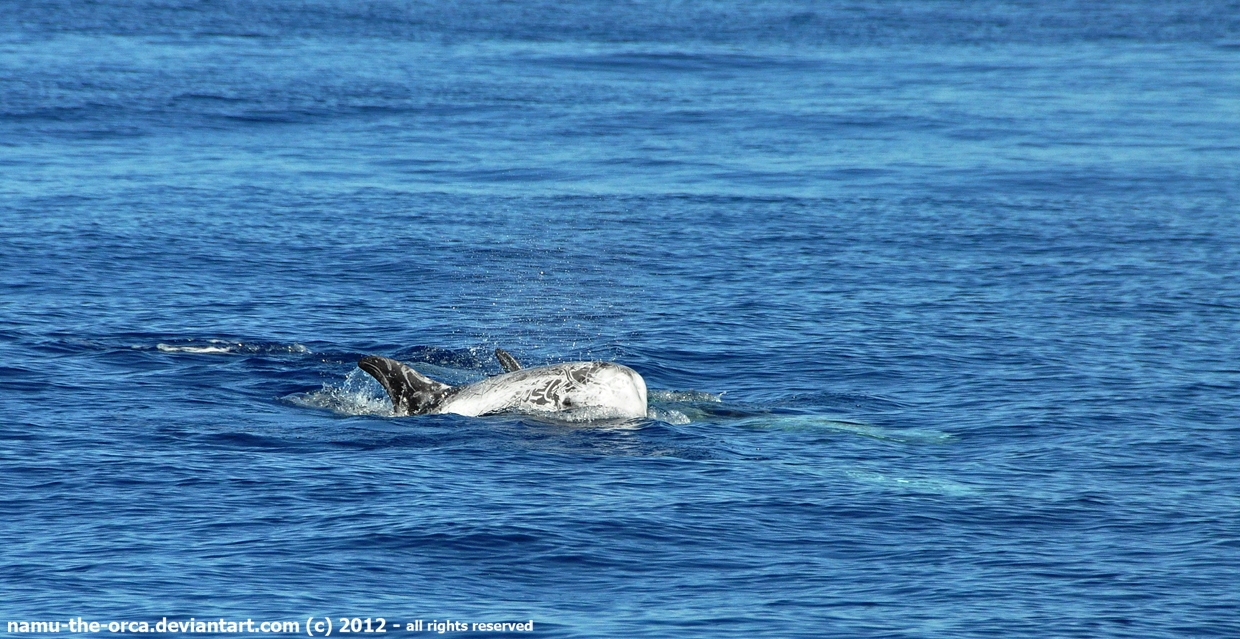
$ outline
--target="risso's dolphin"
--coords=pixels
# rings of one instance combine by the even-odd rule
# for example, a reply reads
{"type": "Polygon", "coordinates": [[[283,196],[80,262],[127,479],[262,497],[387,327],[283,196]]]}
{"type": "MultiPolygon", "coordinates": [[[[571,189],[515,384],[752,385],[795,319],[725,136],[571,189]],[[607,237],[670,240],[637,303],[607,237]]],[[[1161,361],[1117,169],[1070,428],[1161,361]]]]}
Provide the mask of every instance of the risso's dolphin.
{"type": "Polygon", "coordinates": [[[510,412],[521,413],[559,413],[566,417],[580,420],[633,418],[647,416],[647,390],[643,378],[635,371],[622,365],[605,362],[572,362],[525,369],[506,351],[497,348],[496,354],[505,373],[478,382],[454,387],[428,378],[407,365],[386,357],[368,356],[360,359],[357,366],[380,382],[393,402],[393,413],[398,416],[437,413],[450,413],[471,416],[510,412]]]}

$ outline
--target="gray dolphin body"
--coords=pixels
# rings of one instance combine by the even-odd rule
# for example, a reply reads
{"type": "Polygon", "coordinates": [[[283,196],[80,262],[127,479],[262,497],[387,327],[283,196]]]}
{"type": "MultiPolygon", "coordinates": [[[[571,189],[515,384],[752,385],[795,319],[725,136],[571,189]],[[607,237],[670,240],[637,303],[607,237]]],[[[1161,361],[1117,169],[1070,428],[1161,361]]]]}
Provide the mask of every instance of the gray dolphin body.
{"type": "Polygon", "coordinates": [[[525,369],[506,351],[497,348],[496,353],[506,373],[474,383],[453,387],[426,377],[407,365],[385,357],[369,356],[359,359],[358,366],[381,383],[393,402],[393,411],[397,416],[437,413],[450,413],[471,416],[510,412],[523,413],[566,413],[577,419],[617,419],[647,416],[647,389],[641,376],[630,368],[609,362],[575,362],[525,369]]]}

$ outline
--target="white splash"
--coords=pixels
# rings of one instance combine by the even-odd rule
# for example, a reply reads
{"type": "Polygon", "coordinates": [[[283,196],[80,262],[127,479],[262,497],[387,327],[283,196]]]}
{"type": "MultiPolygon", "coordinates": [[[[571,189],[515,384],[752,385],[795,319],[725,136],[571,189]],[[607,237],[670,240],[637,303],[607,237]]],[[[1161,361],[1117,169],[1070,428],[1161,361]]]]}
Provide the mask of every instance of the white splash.
{"type": "Polygon", "coordinates": [[[676,425],[682,425],[691,423],[692,419],[683,412],[673,409],[664,409],[649,405],[647,417],[653,419],[676,425]]]}
{"type": "Polygon", "coordinates": [[[377,381],[359,369],[353,369],[341,385],[324,384],[320,390],[303,393],[296,393],[283,397],[284,401],[303,407],[329,410],[337,414],[350,416],[367,415],[390,417],[394,415],[391,401],[377,381]]]}
{"type": "Polygon", "coordinates": [[[657,401],[663,403],[684,402],[722,403],[722,393],[716,394],[702,391],[690,390],[685,391],[667,390],[651,390],[649,395],[650,401],[657,401]]]}

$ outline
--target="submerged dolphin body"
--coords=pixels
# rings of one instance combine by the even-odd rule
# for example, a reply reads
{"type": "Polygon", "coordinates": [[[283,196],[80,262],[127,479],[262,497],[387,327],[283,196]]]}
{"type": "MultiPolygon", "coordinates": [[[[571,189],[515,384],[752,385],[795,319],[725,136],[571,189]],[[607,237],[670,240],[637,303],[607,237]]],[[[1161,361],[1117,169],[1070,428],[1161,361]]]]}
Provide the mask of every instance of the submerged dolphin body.
{"type": "Polygon", "coordinates": [[[471,416],[508,412],[527,413],[564,413],[580,419],[617,419],[647,416],[647,389],[641,376],[628,367],[608,362],[575,362],[525,369],[507,352],[497,348],[496,354],[506,373],[474,383],[455,387],[428,378],[403,363],[385,357],[369,356],[359,359],[358,366],[381,383],[393,402],[393,411],[398,416],[437,413],[450,413],[471,416]]]}

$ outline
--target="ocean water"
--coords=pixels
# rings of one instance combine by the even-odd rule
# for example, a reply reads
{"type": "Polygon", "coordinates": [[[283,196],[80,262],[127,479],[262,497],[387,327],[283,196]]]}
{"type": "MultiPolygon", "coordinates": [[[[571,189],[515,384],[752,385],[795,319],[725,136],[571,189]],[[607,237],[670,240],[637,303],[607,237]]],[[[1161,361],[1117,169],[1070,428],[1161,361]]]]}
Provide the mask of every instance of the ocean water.
{"type": "Polygon", "coordinates": [[[441,622],[533,622],[531,635],[547,637],[1235,637],[1240,625],[1240,10],[1237,2],[632,2],[60,1],[0,1],[0,632],[16,622],[67,621],[128,622],[231,620],[383,619],[389,636],[438,635],[441,622]],[[382,389],[354,366],[366,353],[394,357],[457,384],[498,373],[497,346],[531,365],[583,359],[615,361],[640,371],[652,393],[649,419],[575,424],[522,415],[392,417],[382,389]]]}

